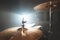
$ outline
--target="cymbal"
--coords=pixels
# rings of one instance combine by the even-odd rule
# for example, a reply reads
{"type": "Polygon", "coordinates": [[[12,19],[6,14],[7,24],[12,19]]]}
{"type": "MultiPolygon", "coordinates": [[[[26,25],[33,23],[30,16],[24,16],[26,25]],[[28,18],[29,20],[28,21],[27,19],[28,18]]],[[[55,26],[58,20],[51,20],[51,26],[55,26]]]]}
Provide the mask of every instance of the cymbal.
{"type": "MultiPolygon", "coordinates": [[[[38,39],[41,38],[41,37],[43,33],[42,32],[42,31],[36,28],[32,28],[32,29],[27,30],[24,32],[24,35],[22,34],[22,30],[20,30],[19,31],[17,29],[19,29],[20,27],[13,27],[13,28],[8,28],[8,29],[3,30],[2,32],[0,33],[0,35],[2,35],[0,36],[1,37],[1,36],[4,37],[3,40],[6,40],[8,36],[11,38],[10,40],[31,40],[34,39],[35,40],[35,39],[38,39]],[[28,37],[29,39],[27,39],[28,37]],[[21,35],[23,35],[21,36],[21,35]],[[13,36],[11,37],[11,36],[13,36]],[[19,36],[17,37],[17,36],[19,36]],[[4,39],[4,38],[6,38],[4,39]],[[22,38],[24,38],[22,39],[22,38]],[[13,37],[13,38],[12,37],[13,37]]],[[[2,38],[0,38],[2,40],[2,38]]]]}
{"type": "Polygon", "coordinates": [[[50,8],[50,7],[53,8],[57,6],[56,3],[57,5],[58,1],[50,1],[46,2],[36,5],[33,9],[37,11],[40,10],[44,10],[50,8]]]}
{"type": "Polygon", "coordinates": [[[48,8],[49,4],[49,2],[47,2],[40,4],[37,5],[32,9],[37,10],[43,10],[47,8],[48,8]]]}

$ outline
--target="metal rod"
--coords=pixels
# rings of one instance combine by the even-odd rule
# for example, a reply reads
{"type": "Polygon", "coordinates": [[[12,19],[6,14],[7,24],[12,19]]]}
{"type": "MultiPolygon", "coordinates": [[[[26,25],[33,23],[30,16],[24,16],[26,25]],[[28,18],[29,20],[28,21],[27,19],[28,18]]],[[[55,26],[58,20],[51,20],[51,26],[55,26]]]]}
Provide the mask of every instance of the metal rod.
{"type": "Polygon", "coordinates": [[[51,31],[51,15],[52,11],[51,13],[52,9],[51,7],[52,3],[50,0],[49,5],[49,22],[48,33],[48,40],[50,40],[51,34],[50,35],[51,31]]]}

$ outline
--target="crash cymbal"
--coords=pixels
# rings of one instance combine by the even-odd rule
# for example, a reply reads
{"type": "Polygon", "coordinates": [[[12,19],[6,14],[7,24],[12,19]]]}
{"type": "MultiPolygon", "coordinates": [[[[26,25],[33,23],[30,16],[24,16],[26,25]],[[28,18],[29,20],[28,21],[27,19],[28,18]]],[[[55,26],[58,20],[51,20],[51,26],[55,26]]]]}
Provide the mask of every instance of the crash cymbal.
{"type": "MultiPolygon", "coordinates": [[[[37,29],[40,28],[37,26],[36,27],[38,27],[38,28],[36,28],[34,27],[35,28],[27,29],[27,30],[24,30],[24,33],[22,32],[22,30],[20,30],[21,28],[20,27],[12,27],[12,28],[8,28],[4,30],[0,33],[0,37],[4,37],[4,38],[0,38],[1,40],[7,40],[9,35],[9,38],[11,38],[10,40],[24,40],[25,39],[25,40],[32,40],[33,39],[35,40],[35,39],[38,39],[41,38],[42,35],[42,31],[40,29],[37,29]],[[23,36],[23,39],[21,38],[23,36]],[[13,34],[14,36],[12,36],[13,34]],[[28,37],[29,39],[27,39],[28,37]],[[22,35],[22,36],[19,35],[22,35]],[[14,37],[12,38],[12,37],[14,37]],[[18,29],[19,29],[19,30],[18,29]],[[12,37],[11,36],[12,36],[12,37]]],[[[26,29],[26,28],[25,29],[26,29]]]]}
{"type": "Polygon", "coordinates": [[[49,4],[50,3],[46,2],[41,4],[36,5],[33,9],[36,10],[43,10],[47,8],[48,8],[49,4]]]}
{"type": "Polygon", "coordinates": [[[56,7],[56,5],[57,1],[49,1],[47,2],[46,2],[36,5],[33,9],[37,11],[39,10],[43,10],[48,9],[51,7],[52,8],[56,7]]]}

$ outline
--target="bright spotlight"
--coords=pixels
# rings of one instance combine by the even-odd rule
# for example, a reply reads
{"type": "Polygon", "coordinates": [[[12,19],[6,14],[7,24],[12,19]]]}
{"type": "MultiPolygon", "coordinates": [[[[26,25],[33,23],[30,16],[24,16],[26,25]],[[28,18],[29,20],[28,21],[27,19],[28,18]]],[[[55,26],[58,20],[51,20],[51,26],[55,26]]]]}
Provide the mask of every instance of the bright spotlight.
{"type": "Polygon", "coordinates": [[[26,21],[25,25],[30,24],[32,24],[36,22],[36,18],[37,18],[35,14],[33,13],[23,12],[25,13],[17,14],[13,14],[13,19],[12,17],[13,21],[11,22],[15,22],[13,23],[20,26],[23,19],[24,17],[24,21],[26,21]]]}

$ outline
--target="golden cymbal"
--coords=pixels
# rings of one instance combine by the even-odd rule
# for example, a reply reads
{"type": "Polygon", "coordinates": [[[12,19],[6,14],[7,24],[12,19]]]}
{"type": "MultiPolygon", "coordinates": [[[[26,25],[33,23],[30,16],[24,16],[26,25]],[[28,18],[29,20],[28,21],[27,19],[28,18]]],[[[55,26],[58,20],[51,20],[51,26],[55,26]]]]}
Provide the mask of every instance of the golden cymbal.
{"type": "Polygon", "coordinates": [[[51,7],[52,8],[56,7],[56,5],[57,1],[49,1],[47,2],[46,2],[36,5],[33,9],[37,11],[39,10],[43,10],[48,9],[51,7]]]}
{"type": "Polygon", "coordinates": [[[20,28],[18,27],[12,27],[14,28],[9,28],[4,30],[0,33],[1,37],[5,37],[0,39],[3,40],[7,40],[8,35],[10,38],[11,35],[15,35],[13,36],[12,36],[10,40],[34,40],[32,39],[37,40],[35,39],[39,40],[37,39],[41,38],[42,34],[42,31],[40,29],[36,28],[32,28],[28,30],[25,30],[24,34],[23,32],[22,34],[22,30],[18,30],[20,31],[16,30],[20,28]]]}
{"type": "Polygon", "coordinates": [[[37,10],[43,10],[47,8],[48,8],[49,4],[49,2],[47,2],[40,4],[37,5],[32,9],[37,10]]]}

